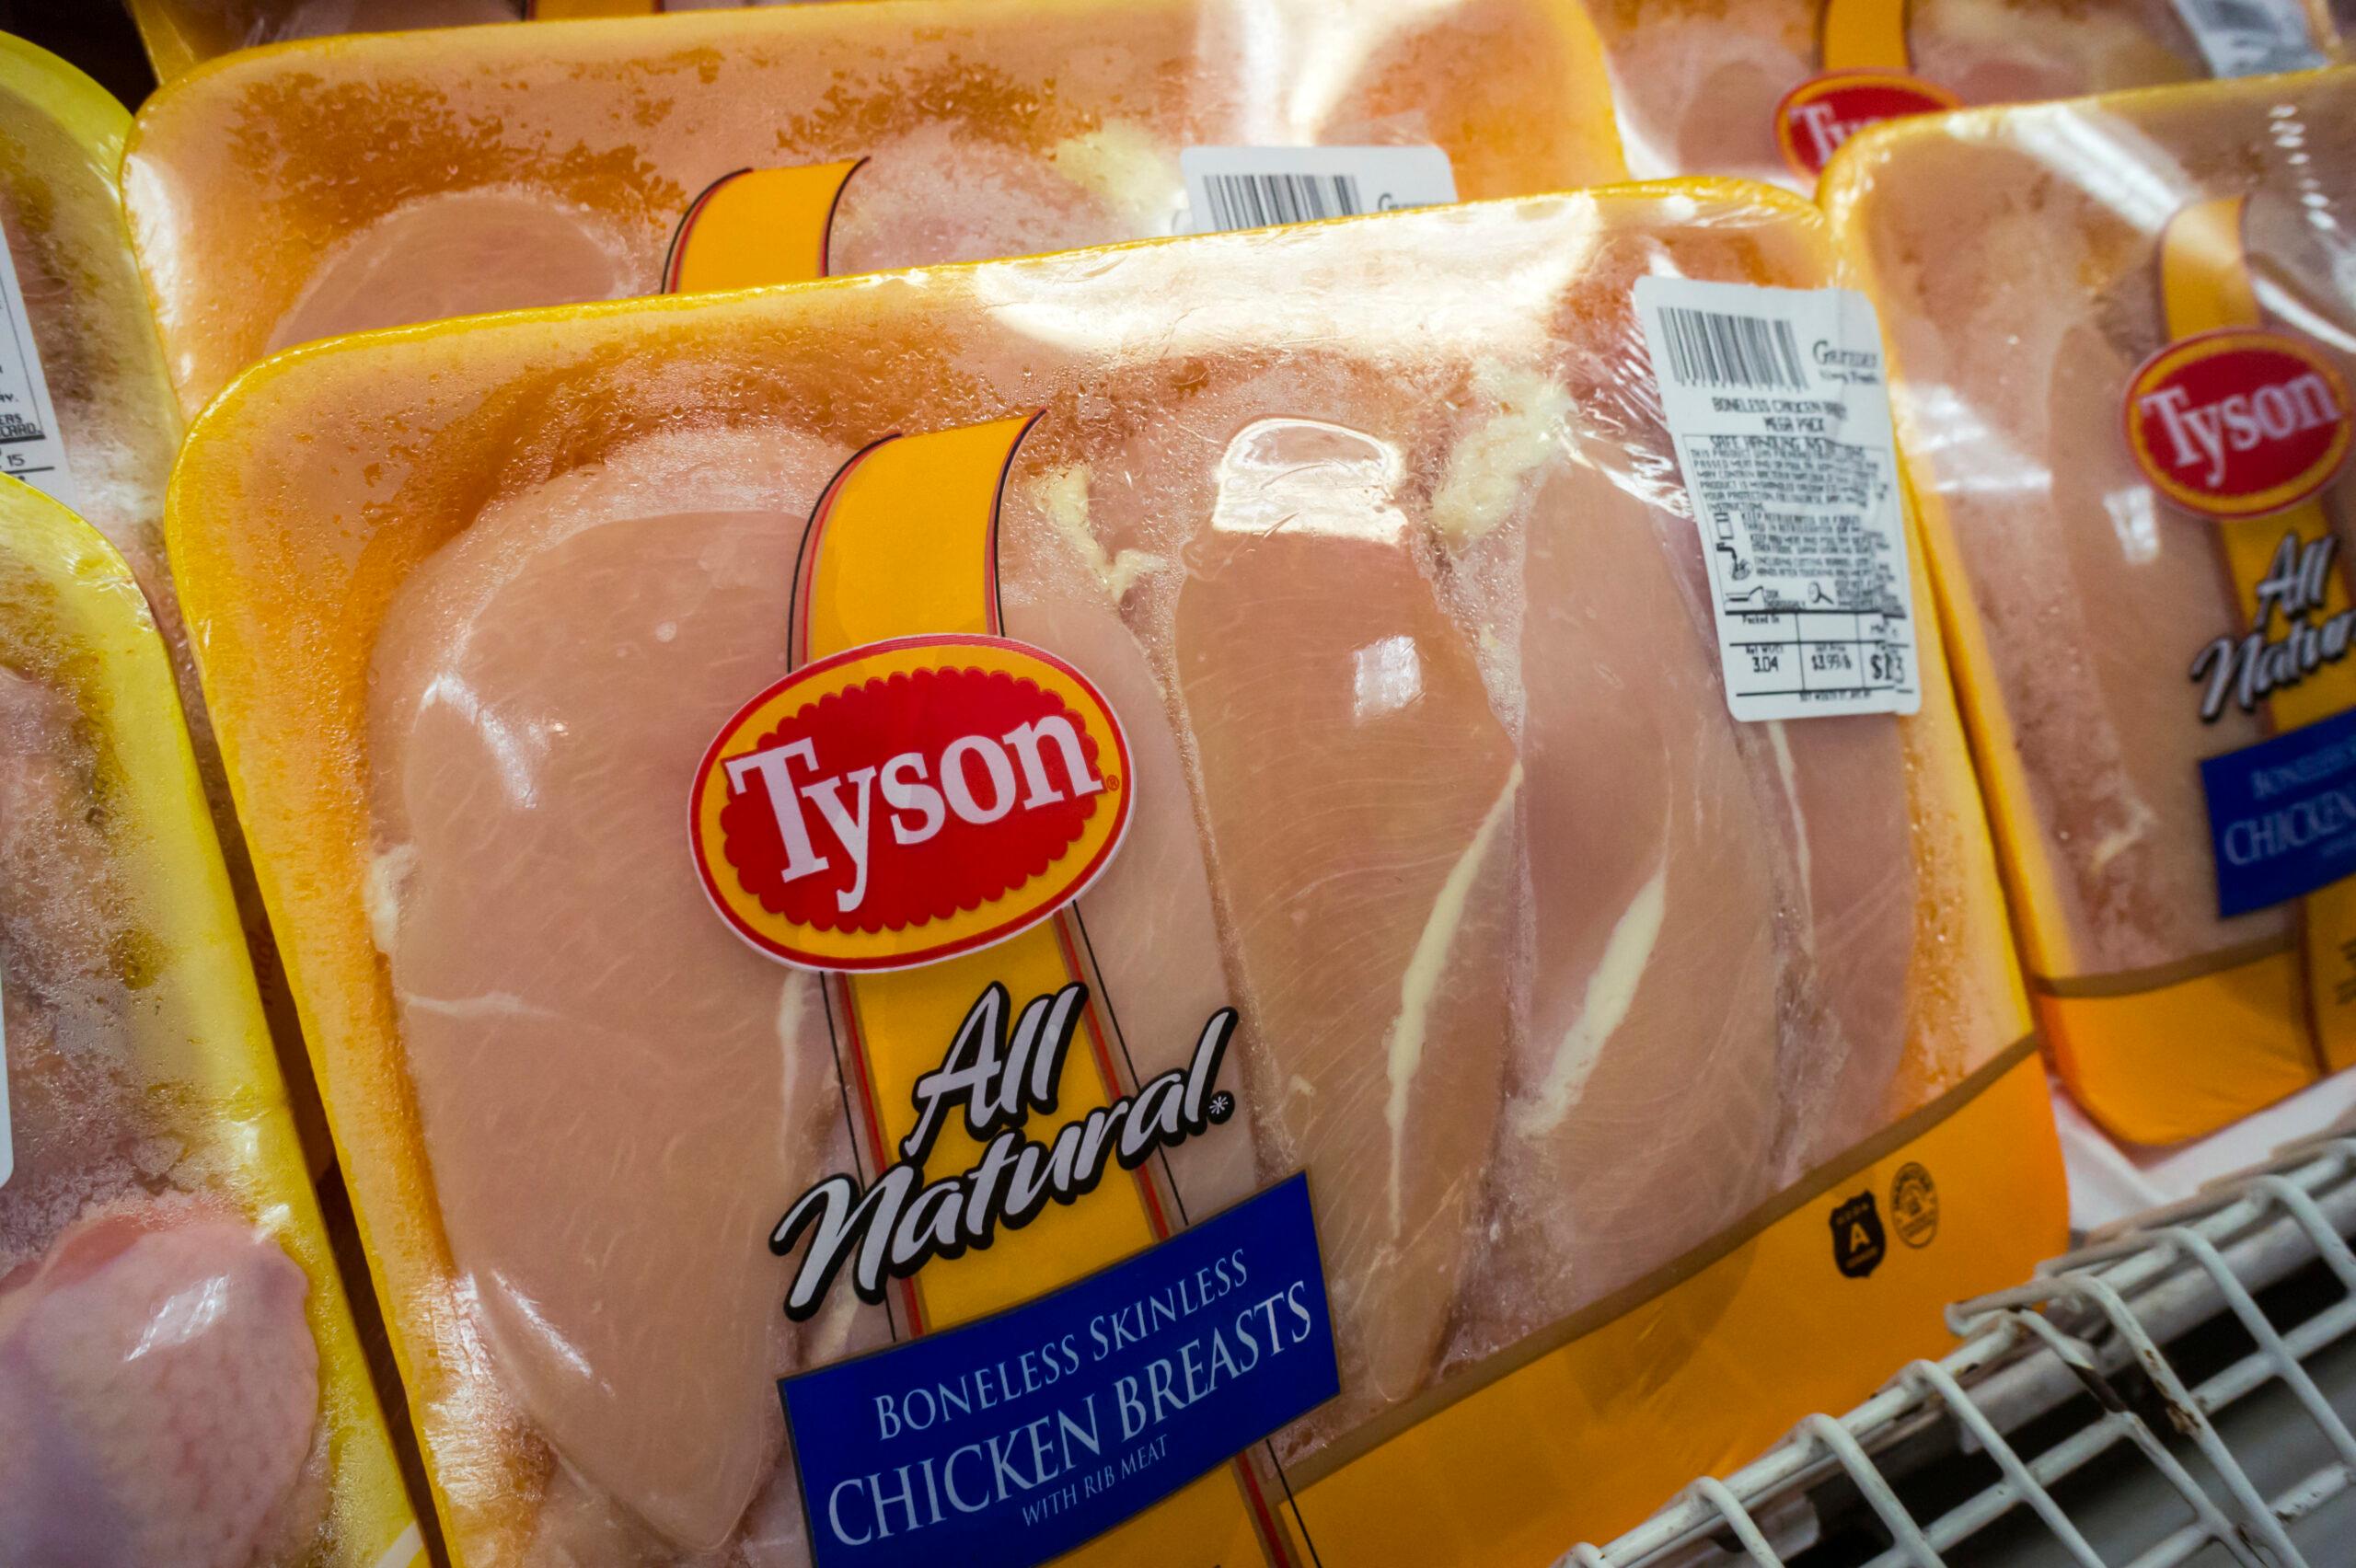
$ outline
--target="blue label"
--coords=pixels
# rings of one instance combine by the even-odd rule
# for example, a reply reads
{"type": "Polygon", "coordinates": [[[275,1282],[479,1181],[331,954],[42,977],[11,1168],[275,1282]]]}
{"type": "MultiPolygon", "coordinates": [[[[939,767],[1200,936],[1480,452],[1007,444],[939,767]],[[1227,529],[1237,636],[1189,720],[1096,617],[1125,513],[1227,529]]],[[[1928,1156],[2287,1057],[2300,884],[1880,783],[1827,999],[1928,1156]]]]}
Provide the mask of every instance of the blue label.
{"type": "Polygon", "coordinates": [[[2351,710],[2200,763],[2214,851],[2221,917],[2241,915],[2292,900],[2356,872],[2356,710],[2351,710]]]}
{"type": "Polygon", "coordinates": [[[995,1316],[781,1381],[817,1567],[1033,1568],[1122,1523],[1338,1393],[1338,1366],[1304,1174],[1296,1177],[1082,1281],[995,1316]]]}

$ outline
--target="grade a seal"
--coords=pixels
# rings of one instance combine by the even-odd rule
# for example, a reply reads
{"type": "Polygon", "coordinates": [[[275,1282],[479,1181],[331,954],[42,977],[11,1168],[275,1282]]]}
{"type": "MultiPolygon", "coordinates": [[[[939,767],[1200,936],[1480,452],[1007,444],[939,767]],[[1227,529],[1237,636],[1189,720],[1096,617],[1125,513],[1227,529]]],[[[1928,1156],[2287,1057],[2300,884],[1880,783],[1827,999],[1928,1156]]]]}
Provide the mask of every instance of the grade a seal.
{"type": "Polygon", "coordinates": [[[1083,674],[1052,655],[1009,639],[927,635],[868,644],[806,665],[754,698],[722,729],[695,774],[690,830],[699,873],[714,905],[738,935],[767,954],[801,967],[841,971],[909,968],[994,944],[1033,926],[1077,897],[1113,858],[1128,821],[1132,784],[1126,738],[1108,703],[1083,674]]]}

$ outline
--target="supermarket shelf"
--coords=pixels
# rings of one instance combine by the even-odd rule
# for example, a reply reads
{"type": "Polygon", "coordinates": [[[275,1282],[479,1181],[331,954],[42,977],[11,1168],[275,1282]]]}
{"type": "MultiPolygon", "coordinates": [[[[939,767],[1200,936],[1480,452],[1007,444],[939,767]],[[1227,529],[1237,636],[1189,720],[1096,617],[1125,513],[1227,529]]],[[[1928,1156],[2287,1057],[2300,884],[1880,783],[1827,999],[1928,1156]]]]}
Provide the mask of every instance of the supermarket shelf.
{"type": "Polygon", "coordinates": [[[1562,1561],[1569,1568],[1706,1568],[1717,1564],[1929,1568],[1986,1563],[2153,1568],[2210,1563],[2282,1568],[2356,1562],[2356,1136],[2326,1135],[2284,1147],[2270,1162],[2100,1232],[2021,1286],[1956,1306],[1949,1320],[1965,1343],[1941,1362],[1915,1362],[1845,1418],[1812,1415],[1764,1458],[1725,1480],[1701,1479],[1649,1522],[1605,1549],[1582,1544],[1562,1561]]]}

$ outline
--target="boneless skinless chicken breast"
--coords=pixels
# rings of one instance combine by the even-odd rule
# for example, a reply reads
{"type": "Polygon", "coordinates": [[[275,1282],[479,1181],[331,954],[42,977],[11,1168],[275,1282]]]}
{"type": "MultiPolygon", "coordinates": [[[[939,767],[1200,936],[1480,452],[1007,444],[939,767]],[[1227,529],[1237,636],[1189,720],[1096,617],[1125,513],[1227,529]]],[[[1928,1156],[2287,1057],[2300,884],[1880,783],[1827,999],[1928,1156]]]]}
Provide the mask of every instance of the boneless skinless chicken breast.
{"type": "MultiPolygon", "coordinates": [[[[1223,1082],[1242,1100],[1233,1121],[1171,1152],[1170,1175],[1193,1218],[1307,1168],[1335,1318],[1344,1396],[1279,1437],[1278,1454],[1299,1458],[1482,1356],[1669,1262],[1887,1120],[1905,1034],[1912,827],[1895,719],[1737,726],[1725,710],[1691,523],[1627,463],[1578,374],[1533,350],[1444,386],[1337,348],[1210,362],[1166,409],[1027,442],[1004,484],[999,555],[1004,630],[1068,659],[1105,691],[1127,730],[1138,796],[1125,848],[1077,906],[1137,1074],[1180,1066],[1213,1009],[1242,1013],[1223,1082]]],[[[800,1552],[772,1378],[883,1338],[883,1313],[854,1308],[796,1328],[779,1310],[791,1267],[764,1245],[783,1201],[848,1161],[833,1043],[809,978],[755,955],[708,908],[680,836],[685,780],[728,714],[785,671],[791,569],[810,509],[849,450],[752,422],[646,435],[494,503],[404,583],[375,649],[370,747],[376,841],[370,895],[466,1307],[494,1378],[559,1458],[533,1561],[774,1563],[800,1552]]]]}
{"type": "Polygon", "coordinates": [[[0,1538],[8,1562],[34,1568],[278,1568],[310,1551],[327,1502],[318,1357],[304,1309],[309,1282],[277,1242],[213,1199],[179,1191],[196,1172],[173,1128],[158,1117],[129,1043],[140,1001],[119,968],[138,942],[93,801],[89,755],[74,704],[44,680],[0,669],[0,934],[4,934],[7,1071],[16,1170],[0,1192],[0,1538]]]}
{"type": "MultiPolygon", "coordinates": [[[[1646,177],[1694,174],[1737,175],[1806,189],[1777,147],[1775,112],[1787,93],[1822,70],[1819,31],[1825,6],[1820,0],[1727,0],[1706,5],[1611,0],[1595,8],[1598,29],[1603,35],[1632,172],[1646,177]]],[[[2090,5],[2041,0],[1923,0],[1906,8],[1912,71],[1969,105],[2031,101],[2203,77],[2208,74],[2195,43],[2165,0],[2096,0],[2090,5]]]]}

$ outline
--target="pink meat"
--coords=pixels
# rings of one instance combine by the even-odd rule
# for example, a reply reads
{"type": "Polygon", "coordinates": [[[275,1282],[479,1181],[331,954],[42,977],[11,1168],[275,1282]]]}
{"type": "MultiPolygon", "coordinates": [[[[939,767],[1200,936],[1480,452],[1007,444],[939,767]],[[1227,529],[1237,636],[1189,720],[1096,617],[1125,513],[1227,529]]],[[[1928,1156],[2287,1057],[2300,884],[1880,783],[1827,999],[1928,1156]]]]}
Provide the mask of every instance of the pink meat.
{"type": "MultiPolygon", "coordinates": [[[[1632,171],[1641,176],[1733,175],[1807,189],[1779,151],[1774,113],[1787,93],[1823,69],[1819,36],[1823,0],[1733,0],[1663,5],[1655,0],[1612,0],[1596,8],[1632,171]]],[[[1908,10],[1912,69],[1970,105],[2034,101],[2200,77],[2206,70],[2166,0],[1921,0],[1908,10]]]]}
{"type": "MultiPolygon", "coordinates": [[[[1091,678],[1122,721],[1140,789],[1120,852],[1077,905],[1114,1019],[1138,1081],[1187,1066],[1204,1024],[1219,1009],[1233,1005],[1201,840],[1166,694],[1118,609],[1121,583],[1109,578],[1080,518],[1065,518],[1061,528],[1040,502],[1044,486],[1017,486],[1001,517],[1002,599],[1008,634],[1056,651],[1091,678]]],[[[1251,1104],[1240,1094],[1246,1064],[1259,1048],[1257,1020],[1245,1019],[1230,1044],[1220,1082],[1238,1092],[1238,1112],[1227,1123],[1168,1153],[1184,1215],[1196,1221],[1249,1195],[1260,1185],[1251,1104]]]]}
{"type": "MultiPolygon", "coordinates": [[[[623,230],[597,214],[566,206],[527,188],[486,187],[433,194],[403,204],[345,240],[322,260],[302,297],[279,321],[269,340],[271,351],[344,333],[493,311],[659,294],[671,228],[623,230]]],[[[866,151],[869,161],[850,177],[837,211],[829,252],[830,271],[837,275],[903,266],[1026,254],[1135,236],[1119,213],[1029,152],[973,136],[949,124],[934,124],[866,151]]],[[[716,167],[678,172],[689,190],[732,171],[716,167]]]]}
{"type": "Polygon", "coordinates": [[[781,435],[756,446],[664,445],[576,475],[487,517],[409,582],[377,648],[374,721],[382,874],[378,910],[443,1217],[501,1380],[567,1461],[677,1545],[706,1550],[725,1541],[770,1469],[783,1435],[772,1378],[796,1365],[796,1340],[781,1312],[790,1265],[769,1254],[766,1236],[786,1204],[826,1172],[842,1104],[816,981],[768,961],[731,937],[712,916],[682,841],[683,791],[702,750],[737,706],[786,671],[785,599],[805,502],[841,458],[781,435]]]}
{"type": "Polygon", "coordinates": [[[279,322],[268,342],[270,352],[344,333],[492,311],[610,299],[655,291],[658,280],[600,220],[524,190],[481,189],[431,195],[400,206],[341,244],[321,262],[306,292],[279,322]]]}
{"type": "Polygon", "coordinates": [[[1230,439],[1212,514],[1192,546],[1175,606],[1173,651],[1212,859],[1238,960],[1241,995],[1264,1043],[1248,1078],[1270,1170],[1309,1169],[1342,1364],[1343,1398],[1287,1440],[1293,1452],[1414,1393],[1428,1380],[1467,1266],[1484,1162],[1497,1113],[1507,1023],[1514,814],[1522,773],[1484,689],[1472,646],[1440,610],[1397,497],[1382,488],[1396,461],[1381,440],[1339,425],[1295,418],[1249,423],[1230,439]]]}
{"type": "MultiPolygon", "coordinates": [[[[379,910],[441,1209],[501,1381],[594,1495],[567,1513],[569,1539],[620,1508],[675,1549],[712,1550],[726,1542],[775,1468],[781,1429],[771,1378],[874,1340],[872,1328],[819,1320],[791,1333],[780,1311],[791,1266],[768,1255],[766,1235],[787,1202],[848,1159],[836,1062],[812,978],[752,953],[710,913],[682,840],[682,799],[698,756],[733,709],[785,671],[791,574],[809,507],[845,455],[764,431],[653,439],[493,511],[410,580],[378,642],[373,732],[380,843],[379,910]]],[[[1064,656],[1099,681],[1126,721],[1141,778],[1129,848],[1081,903],[1125,1042],[1140,1076],[1185,1061],[1208,1014],[1226,1002],[1208,894],[1167,718],[1153,681],[1105,590],[1036,515],[1011,506],[1004,550],[1010,630],[1064,656]]],[[[1255,1169],[1247,1117],[1173,1153],[1171,1169],[1191,1213],[1207,1213],[1251,1191],[1255,1169]]]]}
{"type": "Polygon", "coordinates": [[[1481,1286],[1468,1296],[1469,1342],[1477,1354],[1502,1347],[1662,1265],[1739,1217],[1778,1185],[1773,1150],[1794,1113],[1779,1074],[1779,1001],[1786,981],[1775,836],[1725,704],[1715,649],[1694,628],[1647,506],[1591,468],[1557,460],[1534,486],[1520,525],[1525,612],[1519,652],[1527,707],[1521,828],[1526,858],[1530,986],[1496,1147],[1490,1248],[1481,1286]]]}
{"type": "Polygon", "coordinates": [[[240,1223],[194,1207],[92,1219],[66,1233],[39,1263],[0,1281],[0,1536],[16,1568],[248,1568],[265,1551],[271,1561],[307,1527],[296,1508],[319,1407],[318,1355],[303,1309],[309,1282],[272,1239],[240,1223]]]}
{"type": "Polygon", "coordinates": [[[2151,245],[2110,248],[2115,221],[2066,190],[2027,200],[1983,166],[1991,154],[1962,147],[1928,153],[1917,178],[1889,184],[1875,225],[1896,236],[1946,229],[1958,199],[1967,202],[1978,237],[1970,247],[1914,246],[1889,281],[1894,306],[1886,312],[1902,375],[1898,406],[1910,438],[1963,399],[1970,417],[1921,452],[1932,464],[2045,837],[2077,963],[2093,974],[2151,968],[2287,933],[2295,912],[2280,908],[2221,922],[2197,760],[2255,743],[2264,721],[2233,706],[2204,726],[2189,669],[2200,647],[2243,624],[2220,566],[2213,525],[2156,502],[2119,434],[2122,392],[2137,363],[2165,340],[2151,245]],[[1992,298],[1989,257],[2003,256],[2002,301],[1992,298]],[[1966,327],[2001,312],[2003,334],[1966,327]]]}

